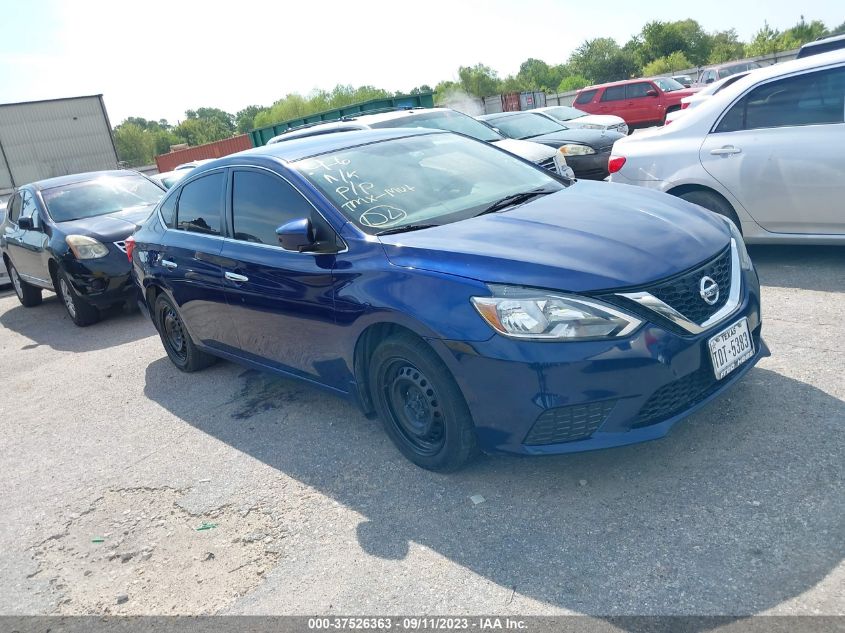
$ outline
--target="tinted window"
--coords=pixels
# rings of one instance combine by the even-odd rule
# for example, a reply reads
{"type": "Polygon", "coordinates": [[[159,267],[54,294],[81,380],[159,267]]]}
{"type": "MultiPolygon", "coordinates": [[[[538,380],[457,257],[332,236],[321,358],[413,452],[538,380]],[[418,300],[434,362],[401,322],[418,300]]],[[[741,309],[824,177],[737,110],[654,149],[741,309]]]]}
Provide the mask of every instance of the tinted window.
{"type": "Polygon", "coordinates": [[[220,235],[221,231],[220,219],[222,195],[224,180],[224,171],[219,171],[190,182],[183,187],[179,197],[177,215],[177,229],[214,235],[220,235]]]}
{"type": "MultiPolygon", "coordinates": [[[[37,214],[37,208],[32,195],[28,192],[24,191],[22,195],[22,207],[20,213],[20,217],[25,217],[34,218],[37,214]]],[[[38,219],[33,219],[36,226],[38,225],[38,219]]]]}
{"type": "Polygon", "coordinates": [[[644,82],[629,84],[627,87],[627,91],[626,93],[628,98],[638,98],[645,97],[648,90],[653,89],[650,83],[644,82]]]}
{"type": "Polygon", "coordinates": [[[771,82],[755,89],[733,106],[716,128],[716,132],[727,132],[736,130],[792,126],[842,123],[845,119],[845,67],[831,70],[821,71],[771,82]]]}
{"type": "Polygon", "coordinates": [[[236,171],[234,174],[232,200],[233,226],[235,239],[271,245],[278,245],[277,228],[290,221],[313,216],[313,208],[296,189],[282,179],[268,174],[252,171],[236,171]]]}
{"type": "Polygon", "coordinates": [[[591,103],[593,99],[598,90],[594,89],[581,92],[576,98],[574,103],[579,104],[591,103]]]}
{"type": "Polygon", "coordinates": [[[20,194],[16,194],[16,195],[12,197],[8,204],[8,208],[7,210],[8,216],[11,222],[16,223],[19,217],[20,213],[21,201],[20,194]]]}
{"type": "Polygon", "coordinates": [[[175,227],[176,213],[176,205],[178,197],[178,193],[167,197],[159,208],[163,219],[166,226],[171,229],[175,227]]]}
{"type": "Polygon", "coordinates": [[[602,96],[601,101],[609,101],[622,100],[626,98],[626,87],[623,85],[619,86],[613,86],[606,88],[604,93],[602,96]]]}

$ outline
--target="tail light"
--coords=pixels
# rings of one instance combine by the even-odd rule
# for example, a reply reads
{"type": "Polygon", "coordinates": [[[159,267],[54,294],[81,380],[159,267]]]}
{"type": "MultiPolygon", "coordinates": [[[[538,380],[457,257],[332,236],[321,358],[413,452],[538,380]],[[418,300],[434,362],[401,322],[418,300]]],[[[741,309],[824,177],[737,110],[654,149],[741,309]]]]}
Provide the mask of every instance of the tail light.
{"type": "Polygon", "coordinates": [[[689,107],[690,104],[691,103],[682,101],[681,104],[681,109],[685,109],[689,107]]]}
{"type": "Polygon", "coordinates": [[[622,156],[611,156],[608,163],[608,169],[609,173],[616,173],[622,168],[626,161],[626,158],[622,156]]]}
{"type": "Polygon", "coordinates": [[[133,253],[136,245],[135,239],[133,236],[129,236],[125,241],[125,249],[127,257],[130,263],[132,262],[133,253]]]}

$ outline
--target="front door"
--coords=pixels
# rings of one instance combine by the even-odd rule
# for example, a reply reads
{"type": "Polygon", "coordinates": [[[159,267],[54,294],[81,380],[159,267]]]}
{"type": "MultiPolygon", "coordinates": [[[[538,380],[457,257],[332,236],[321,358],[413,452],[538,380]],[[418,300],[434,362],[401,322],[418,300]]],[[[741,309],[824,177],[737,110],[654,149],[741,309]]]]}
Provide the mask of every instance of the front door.
{"type": "Polygon", "coordinates": [[[346,390],[350,379],[341,360],[334,315],[334,281],[332,272],[336,255],[286,251],[279,245],[276,229],[287,222],[308,217],[318,228],[318,239],[323,240],[331,229],[314,208],[292,184],[271,171],[254,168],[232,169],[231,182],[231,239],[225,242],[222,253],[226,293],[243,355],[248,359],[346,390]]]}
{"type": "Polygon", "coordinates": [[[14,208],[10,208],[10,220],[14,220],[14,226],[10,225],[11,230],[7,235],[7,247],[11,260],[24,280],[32,282],[40,286],[52,287],[48,268],[46,250],[48,238],[44,231],[44,223],[38,212],[37,206],[31,192],[23,189],[16,197],[14,208]],[[24,229],[19,226],[20,218],[28,218],[32,223],[32,229],[24,229]]]}
{"type": "Polygon", "coordinates": [[[845,234],[845,180],[842,176],[842,149],[845,145],[845,66],[833,69],[816,70],[766,83],[757,87],[734,104],[724,115],[713,132],[707,136],[700,150],[700,160],[705,169],[734,195],[759,225],[772,232],[807,234],[845,234]]]}

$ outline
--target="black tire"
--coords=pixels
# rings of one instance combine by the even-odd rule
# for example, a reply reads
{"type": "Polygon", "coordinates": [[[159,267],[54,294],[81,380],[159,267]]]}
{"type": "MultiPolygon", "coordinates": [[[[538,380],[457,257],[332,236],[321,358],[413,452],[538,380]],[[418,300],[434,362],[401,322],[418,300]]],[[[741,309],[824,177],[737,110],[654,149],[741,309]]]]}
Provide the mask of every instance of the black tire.
{"type": "Polygon", "coordinates": [[[163,292],[156,300],[154,308],[154,321],[165,349],[170,359],[177,368],[188,373],[198,371],[212,365],[217,358],[197,348],[190,336],[175,305],[163,292]]]}
{"type": "Polygon", "coordinates": [[[61,269],[56,272],[56,291],[64,306],[68,315],[75,324],[80,327],[85,327],[93,324],[99,321],[101,317],[100,312],[97,308],[86,301],[75,289],[67,276],[61,269]]]}
{"type": "Polygon", "coordinates": [[[477,443],[473,421],[460,389],[443,363],[425,342],[409,334],[400,334],[389,338],[377,348],[370,359],[368,377],[372,400],[388,435],[404,456],[420,467],[433,471],[446,472],[459,470],[477,454],[477,443]]]}
{"type": "Polygon", "coordinates": [[[42,304],[42,289],[27,283],[21,279],[16,269],[12,263],[8,260],[7,270],[9,274],[10,280],[17,296],[21,304],[26,307],[34,307],[42,304]]]}
{"type": "Polygon", "coordinates": [[[703,190],[695,190],[680,194],[679,197],[689,202],[696,204],[731,220],[740,231],[742,230],[738,217],[730,203],[717,193],[703,190]]]}

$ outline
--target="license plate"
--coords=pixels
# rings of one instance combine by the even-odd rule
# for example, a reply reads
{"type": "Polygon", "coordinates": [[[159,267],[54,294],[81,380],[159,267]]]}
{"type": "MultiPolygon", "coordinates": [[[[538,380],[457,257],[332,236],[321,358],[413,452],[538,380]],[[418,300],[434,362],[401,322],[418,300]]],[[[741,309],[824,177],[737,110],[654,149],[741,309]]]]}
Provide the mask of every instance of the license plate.
{"type": "Polygon", "coordinates": [[[747,324],[747,319],[743,318],[718,334],[709,339],[708,344],[715,376],[717,380],[721,380],[754,355],[754,347],[747,324]]]}

